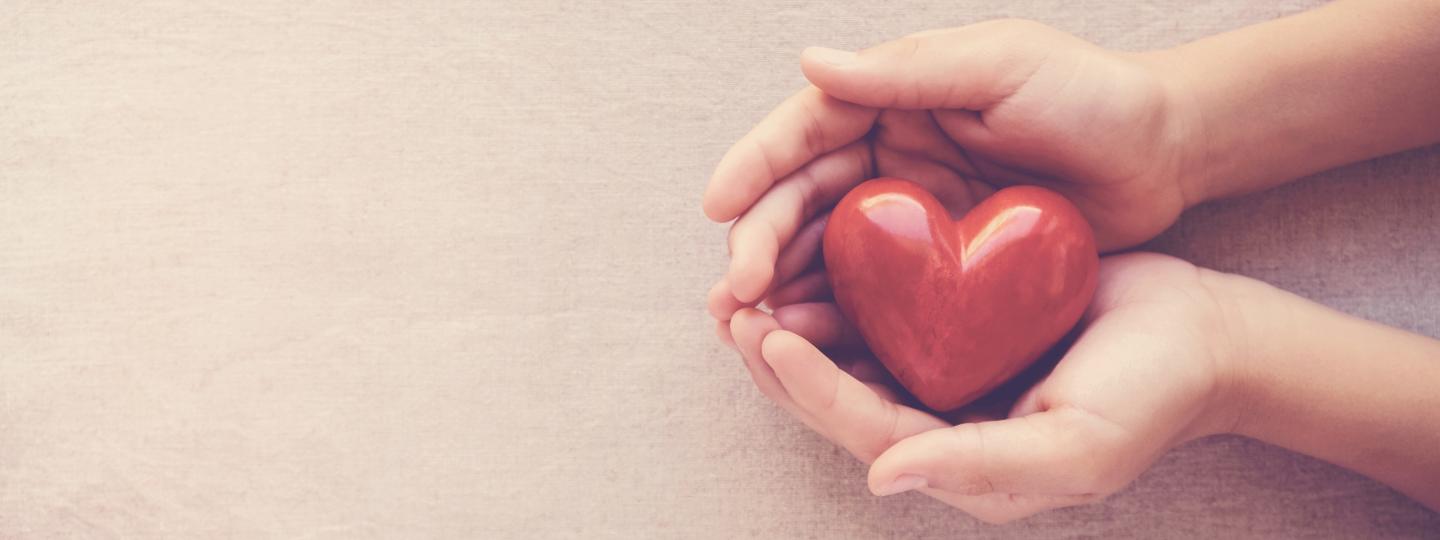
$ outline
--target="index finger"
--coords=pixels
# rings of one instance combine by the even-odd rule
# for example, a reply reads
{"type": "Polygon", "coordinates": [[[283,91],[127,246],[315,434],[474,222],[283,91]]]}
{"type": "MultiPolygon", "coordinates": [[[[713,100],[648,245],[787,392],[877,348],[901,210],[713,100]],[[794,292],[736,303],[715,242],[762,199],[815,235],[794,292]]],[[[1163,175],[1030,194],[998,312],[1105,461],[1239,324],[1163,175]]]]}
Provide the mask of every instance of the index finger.
{"type": "Polygon", "coordinates": [[[838,100],[811,86],[795,94],[783,102],[730,149],[720,161],[707,186],[702,205],[707,216],[717,222],[730,221],[746,210],[777,181],[818,157],[861,138],[869,131],[879,112],[875,109],[838,100]]]}

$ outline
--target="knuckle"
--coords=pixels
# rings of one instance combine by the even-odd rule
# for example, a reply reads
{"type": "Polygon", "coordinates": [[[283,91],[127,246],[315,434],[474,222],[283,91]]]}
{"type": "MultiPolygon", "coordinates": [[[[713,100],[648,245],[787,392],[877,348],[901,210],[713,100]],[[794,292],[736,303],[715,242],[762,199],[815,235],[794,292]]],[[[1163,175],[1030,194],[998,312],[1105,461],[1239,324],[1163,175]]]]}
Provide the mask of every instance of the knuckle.
{"type": "MultiPolygon", "coordinates": [[[[779,169],[778,165],[779,159],[769,147],[767,144],[763,144],[757,140],[752,140],[752,145],[765,168],[767,177],[773,180],[777,178],[779,169]]],[[[765,186],[758,184],[748,184],[747,187],[751,200],[758,197],[764,191],[765,186]]]]}
{"type": "Polygon", "coordinates": [[[817,405],[817,409],[823,413],[831,413],[836,409],[839,399],[841,380],[839,377],[835,377],[835,382],[831,386],[830,390],[825,392],[825,396],[817,405]]]}
{"type": "Polygon", "coordinates": [[[857,452],[859,458],[866,463],[872,463],[898,440],[898,436],[900,412],[897,406],[887,401],[885,405],[885,420],[879,425],[879,429],[875,432],[875,436],[870,437],[870,443],[866,445],[862,452],[857,452]]]}
{"type": "Polygon", "coordinates": [[[806,106],[802,128],[802,142],[806,151],[812,156],[820,156],[826,151],[826,143],[824,130],[817,115],[806,106]]]}
{"type": "Polygon", "coordinates": [[[793,206],[798,207],[800,211],[799,216],[809,216],[813,210],[814,201],[818,192],[820,183],[815,174],[814,168],[816,164],[812,163],[810,166],[806,166],[792,174],[789,180],[782,185],[787,186],[787,195],[793,202],[793,206]]]}
{"type": "MultiPolygon", "coordinates": [[[[911,34],[861,52],[862,57],[869,57],[877,62],[874,64],[889,72],[898,68],[894,67],[909,65],[920,59],[926,47],[925,43],[929,38],[919,34],[911,34]]],[[[915,98],[914,84],[898,84],[889,77],[875,79],[870,82],[868,91],[883,108],[892,108],[915,98]]]]}

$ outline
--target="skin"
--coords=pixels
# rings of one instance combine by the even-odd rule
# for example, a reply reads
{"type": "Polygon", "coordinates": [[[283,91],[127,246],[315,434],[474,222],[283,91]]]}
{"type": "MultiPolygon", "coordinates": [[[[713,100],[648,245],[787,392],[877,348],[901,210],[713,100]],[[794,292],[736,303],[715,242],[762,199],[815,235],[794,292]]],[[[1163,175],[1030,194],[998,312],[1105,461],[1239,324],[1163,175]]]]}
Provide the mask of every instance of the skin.
{"type": "Polygon", "coordinates": [[[874,176],[897,175],[924,184],[957,216],[999,187],[1018,183],[1043,185],[1071,198],[1091,222],[1102,250],[1121,249],[1152,238],[1193,204],[1270,187],[1339,164],[1440,142],[1440,39],[1440,2],[1351,0],[1162,51],[1135,54],[1109,51],[1031,21],[997,21],[917,34],[856,53],[813,48],[802,54],[801,67],[813,85],[783,103],[724,155],[705,193],[704,212],[717,221],[735,220],[730,236],[731,266],[708,296],[720,338],[738,348],[762,393],[871,465],[870,486],[879,495],[917,489],[988,521],[1007,521],[1050,508],[1092,502],[1123,487],[1172,446],[1216,432],[1243,434],[1355,469],[1440,510],[1440,459],[1429,455],[1440,441],[1440,396],[1429,389],[1440,377],[1440,345],[1435,340],[1355,319],[1243,277],[1214,273],[1159,254],[1131,254],[1103,259],[1101,285],[1078,340],[1049,375],[1021,398],[1005,419],[959,424],[910,408],[866,355],[834,362],[821,351],[860,345],[832,303],[816,255],[827,209],[856,184],[874,176]],[[764,299],[773,316],[752,308],[764,299]]]}
{"type": "MultiPolygon", "coordinates": [[[[1221,432],[1243,434],[1325,459],[1381,480],[1432,508],[1440,507],[1440,416],[1428,411],[1440,410],[1440,396],[1431,390],[1440,376],[1440,342],[1344,315],[1249,278],[1202,269],[1170,256],[1133,252],[1102,259],[1099,289],[1081,324],[1083,332],[1050,374],[1019,398],[1005,418],[955,424],[908,404],[873,357],[862,355],[835,362],[821,350],[853,339],[843,320],[834,318],[787,326],[757,309],[741,309],[728,325],[755,383],[766,395],[814,429],[871,466],[867,483],[877,496],[917,490],[991,523],[1001,523],[1050,509],[1094,502],[1125,487],[1173,446],[1221,432]]],[[[781,307],[794,318],[795,309],[820,310],[816,303],[781,307]]]]}
{"type": "Polygon", "coordinates": [[[732,263],[726,277],[711,294],[711,310],[719,319],[761,298],[773,282],[776,258],[792,241],[797,230],[863,180],[878,176],[895,176],[921,183],[950,208],[961,212],[1002,186],[1020,183],[1046,186],[1070,198],[1092,222],[1101,250],[1120,249],[1148,239],[1167,227],[1191,201],[1185,193],[1186,136],[1194,129],[1176,113],[1161,81],[1138,56],[1111,52],[1034,22],[1006,20],[912,36],[864,51],[848,63],[834,64],[836,52],[810,48],[802,57],[802,68],[815,86],[792,96],[745,136],[721,159],[704,198],[705,213],[717,222],[737,218],[730,235],[732,263]],[[975,73],[977,77],[954,78],[948,73],[975,73]]]}

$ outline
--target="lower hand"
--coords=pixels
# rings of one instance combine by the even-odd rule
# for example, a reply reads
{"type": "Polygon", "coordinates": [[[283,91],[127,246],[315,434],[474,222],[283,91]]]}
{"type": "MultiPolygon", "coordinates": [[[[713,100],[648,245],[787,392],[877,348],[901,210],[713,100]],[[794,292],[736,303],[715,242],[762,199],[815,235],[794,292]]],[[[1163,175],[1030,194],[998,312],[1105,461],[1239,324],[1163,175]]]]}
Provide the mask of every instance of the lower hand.
{"type": "Polygon", "coordinates": [[[1233,342],[1225,298],[1216,288],[1231,276],[1203,270],[1173,257],[1141,253],[1102,258],[1099,286],[1093,304],[1082,321],[1083,332],[1049,375],[1018,399],[1006,419],[952,425],[934,414],[907,405],[874,358],[832,360],[818,348],[860,343],[831,303],[780,304],[773,317],[753,309],[741,309],[720,333],[733,340],[761,391],[815,430],[871,465],[868,486],[879,496],[915,489],[989,522],[1004,522],[1054,508],[1094,502],[1124,487],[1173,446],[1201,436],[1230,430],[1238,415],[1227,396],[1233,342]]]}

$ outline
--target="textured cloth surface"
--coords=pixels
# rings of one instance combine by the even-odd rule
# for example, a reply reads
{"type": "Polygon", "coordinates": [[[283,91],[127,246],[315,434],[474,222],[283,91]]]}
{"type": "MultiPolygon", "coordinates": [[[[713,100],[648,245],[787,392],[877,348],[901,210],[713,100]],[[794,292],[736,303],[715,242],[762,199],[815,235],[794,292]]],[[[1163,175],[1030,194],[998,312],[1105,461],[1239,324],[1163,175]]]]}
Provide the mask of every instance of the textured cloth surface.
{"type": "MultiPolygon", "coordinates": [[[[703,184],[724,149],[801,84],[796,53],[812,43],[853,49],[915,31],[1007,16],[1039,19],[1107,46],[1135,50],[1162,47],[1312,7],[1312,1],[1156,0],[1118,4],[1053,0],[941,2],[422,2],[246,1],[26,2],[0,2],[0,537],[279,537],[283,538],[572,537],[1410,537],[1440,534],[1440,517],[1377,483],[1315,460],[1240,438],[1203,439],[1168,454],[1131,487],[1097,505],[1048,513],[1004,527],[987,526],[918,494],[878,499],[866,493],[863,467],[768,403],[752,385],[735,355],[715,340],[703,293],[725,267],[724,227],[705,222],[698,205],[703,184]]],[[[1253,275],[1342,310],[1433,336],[1440,335],[1440,152],[1428,148],[1336,170],[1272,192],[1195,209],[1152,245],[1210,267],[1253,275]]]]}

